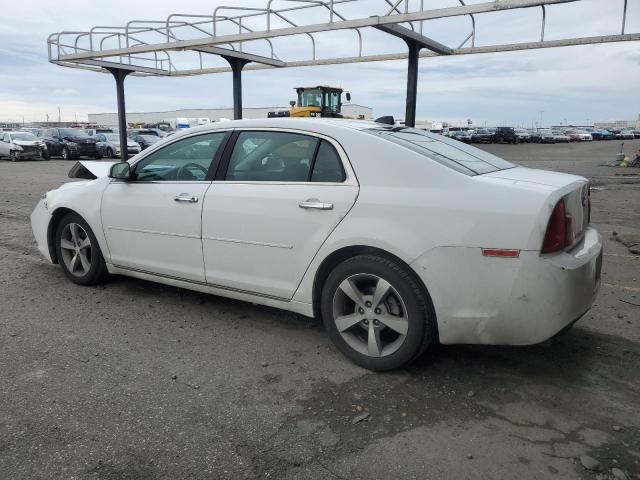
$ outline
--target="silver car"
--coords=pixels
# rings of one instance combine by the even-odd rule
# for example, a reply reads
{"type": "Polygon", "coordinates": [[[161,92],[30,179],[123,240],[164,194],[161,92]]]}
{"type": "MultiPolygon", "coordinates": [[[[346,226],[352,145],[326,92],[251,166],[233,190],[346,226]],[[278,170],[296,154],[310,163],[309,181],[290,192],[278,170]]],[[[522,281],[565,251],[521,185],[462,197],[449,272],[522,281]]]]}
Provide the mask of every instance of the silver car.
{"type": "Polygon", "coordinates": [[[8,158],[12,161],[27,159],[43,159],[48,160],[49,158],[46,145],[43,141],[29,132],[3,132],[0,137],[0,158],[8,158]]]}
{"type": "MultiPolygon", "coordinates": [[[[98,147],[104,158],[114,158],[120,156],[120,141],[119,134],[115,133],[98,133],[94,136],[98,141],[98,147]]],[[[141,152],[141,146],[136,142],[129,138],[127,138],[127,150],[129,155],[134,155],[141,152]]]]}

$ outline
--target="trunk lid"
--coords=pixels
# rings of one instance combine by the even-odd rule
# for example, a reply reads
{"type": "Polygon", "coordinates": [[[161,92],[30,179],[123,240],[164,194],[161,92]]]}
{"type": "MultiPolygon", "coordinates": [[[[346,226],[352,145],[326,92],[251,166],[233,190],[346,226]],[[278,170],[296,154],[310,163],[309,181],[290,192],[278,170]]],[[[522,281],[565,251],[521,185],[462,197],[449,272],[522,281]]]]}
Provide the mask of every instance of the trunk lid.
{"type": "Polygon", "coordinates": [[[548,192],[548,199],[546,210],[542,213],[545,230],[554,207],[560,200],[564,201],[566,214],[570,219],[570,233],[573,240],[568,248],[574,246],[582,237],[589,223],[590,211],[589,183],[586,178],[574,175],[522,167],[511,168],[476,176],[472,178],[482,181],[493,182],[502,184],[507,183],[529,189],[548,192]]]}

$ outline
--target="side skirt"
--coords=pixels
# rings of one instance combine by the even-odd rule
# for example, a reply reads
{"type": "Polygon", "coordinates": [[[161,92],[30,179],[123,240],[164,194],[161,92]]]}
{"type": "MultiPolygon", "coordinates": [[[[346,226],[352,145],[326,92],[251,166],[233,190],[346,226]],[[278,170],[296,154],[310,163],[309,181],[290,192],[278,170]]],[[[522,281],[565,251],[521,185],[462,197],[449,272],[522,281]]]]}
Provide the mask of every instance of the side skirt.
{"type": "Polygon", "coordinates": [[[309,317],[313,318],[313,308],[311,304],[263,296],[254,293],[229,289],[204,283],[181,279],[128,268],[107,263],[108,273],[121,275],[200,292],[248,302],[294,312],[309,317]]]}

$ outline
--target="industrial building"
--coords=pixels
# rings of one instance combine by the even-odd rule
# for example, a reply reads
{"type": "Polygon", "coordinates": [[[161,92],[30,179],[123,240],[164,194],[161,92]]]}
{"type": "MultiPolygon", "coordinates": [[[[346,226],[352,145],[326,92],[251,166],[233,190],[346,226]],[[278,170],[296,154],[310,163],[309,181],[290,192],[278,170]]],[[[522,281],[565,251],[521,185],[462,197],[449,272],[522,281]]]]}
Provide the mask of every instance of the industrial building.
{"type": "MultiPolygon", "coordinates": [[[[176,118],[208,118],[214,121],[221,118],[230,119],[234,117],[233,112],[233,108],[218,108],[216,109],[185,109],[157,112],[127,112],[126,116],[128,124],[135,123],[156,123],[164,121],[168,122],[175,128],[176,118]]],[[[365,106],[350,103],[342,105],[342,112],[344,116],[348,118],[365,119],[373,119],[373,109],[365,106]]],[[[118,122],[117,113],[92,113],[88,114],[88,123],[106,126],[117,126],[118,122]]],[[[243,118],[266,118],[269,111],[277,111],[288,110],[290,106],[278,106],[274,107],[254,108],[242,108],[243,118]]]]}

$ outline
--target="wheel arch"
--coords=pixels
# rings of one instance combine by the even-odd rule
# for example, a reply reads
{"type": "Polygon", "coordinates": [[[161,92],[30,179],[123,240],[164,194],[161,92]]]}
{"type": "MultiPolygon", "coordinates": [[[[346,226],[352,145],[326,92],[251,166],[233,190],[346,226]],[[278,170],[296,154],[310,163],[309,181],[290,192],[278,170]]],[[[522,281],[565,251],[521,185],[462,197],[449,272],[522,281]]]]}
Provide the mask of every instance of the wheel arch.
{"type": "MultiPolygon", "coordinates": [[[[391,260],[402,266],[411,275],[412,275],[422,291],[428,308],[433,319],[434,327],[437,329],[437,319],[434,305],[429,292],[421,278],[409,264],[397,256],[381,248],[364,245],[352,245],[337,249],[328,255],[320,264],[315,273],[312,291],[312,298],[313,314],[315,318],[321,318],[320,305],[323,287],[332,270],[340,263],[350,258],[361,255],[377,255],[391,260]]],[[[437,330],[436,331],[436,338],[438,338],[437,330]]]]}
{"type": "Polygon", "coordinates": [[[81,216],[78,212],[66,207],[60,207],[55,209],[51,216],[47,230],[47,244],[49,253],[53,263],[56,264],[58,263],[57,253],[55,247],[55,234],[59,224],[63,217],[69,213],[75,213],[81,216]]]}

